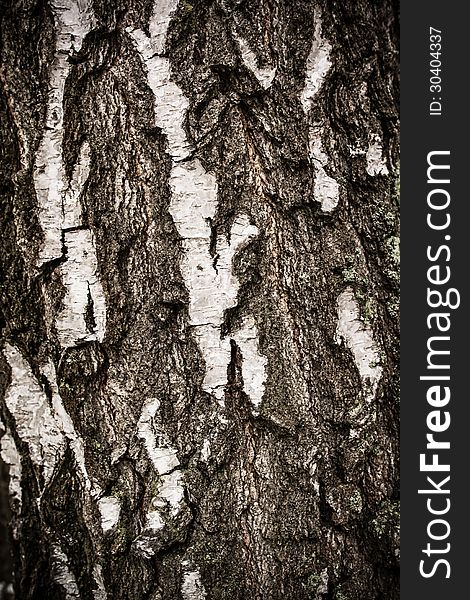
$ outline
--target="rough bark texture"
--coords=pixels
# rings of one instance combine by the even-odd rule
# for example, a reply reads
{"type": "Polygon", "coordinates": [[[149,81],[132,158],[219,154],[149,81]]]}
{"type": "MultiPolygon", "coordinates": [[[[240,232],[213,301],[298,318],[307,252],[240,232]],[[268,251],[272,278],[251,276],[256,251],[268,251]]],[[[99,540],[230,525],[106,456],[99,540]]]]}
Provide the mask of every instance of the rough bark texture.
{"type": "Polygon", "coordinates": [[[3,588],[12,580],[17,599],[148,600],[385,600],[398,598],[398,116],[398,7],[392,0],[194,0],[16,0],[2,5],[1,123],[2,321],[0,388],[2,429],[0,473],[7,479],[0,489],[3,549],[3,588]]]}

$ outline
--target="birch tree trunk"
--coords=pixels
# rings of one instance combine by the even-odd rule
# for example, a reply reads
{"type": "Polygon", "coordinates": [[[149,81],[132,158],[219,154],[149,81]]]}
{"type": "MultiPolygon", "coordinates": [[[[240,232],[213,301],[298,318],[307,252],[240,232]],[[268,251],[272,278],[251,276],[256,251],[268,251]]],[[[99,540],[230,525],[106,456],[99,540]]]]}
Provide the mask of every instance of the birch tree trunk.
{"type": "Polygon", "coordinates": [[[0,470],[6,481],[0,495],[4,587],[12,582],[16,599],[147,600],[373,600],[398,598],[398,53],[398,5],[391,0],[212,0],[15,0],[2,6],[1,124],[2,320],[0,387],[2,429],[0,470]]]}

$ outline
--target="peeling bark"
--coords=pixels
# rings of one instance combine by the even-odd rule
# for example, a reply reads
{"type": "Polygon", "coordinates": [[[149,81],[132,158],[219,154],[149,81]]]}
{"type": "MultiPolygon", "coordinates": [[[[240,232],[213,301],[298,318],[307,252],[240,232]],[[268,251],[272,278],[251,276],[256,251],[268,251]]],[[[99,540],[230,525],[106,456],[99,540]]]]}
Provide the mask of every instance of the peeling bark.
{"type": "Polygon", "coordinates": [[[0,595],[13,586],[17,599],[277,600],[393,600],[398,597],[398,54],[398,8],[395,2],[270,1],[103,0],[24,0],[4,6],[2,21],[1,107],[2,336],[0,342],[0,472],[7,480],[0,487],[1,546],[10,550],[1,574],[0,595]]]}

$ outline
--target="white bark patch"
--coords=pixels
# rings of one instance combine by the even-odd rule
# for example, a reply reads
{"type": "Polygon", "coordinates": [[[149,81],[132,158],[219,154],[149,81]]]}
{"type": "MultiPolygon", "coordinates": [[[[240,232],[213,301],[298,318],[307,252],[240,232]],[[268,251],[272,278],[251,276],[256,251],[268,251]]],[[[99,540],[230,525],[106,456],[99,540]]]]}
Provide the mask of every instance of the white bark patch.
{"type": "Polygon", "coordinates": [[[349,146],[349,152],[351,156],[359,156],[366,155],[367,151],[360,146],[361,145],[357,143],[353,146],[349,146]]]}
{"type": "Polygon", "coordinates": [[[205,439],[201,450],[200,453],[200,457],[202,461],[207,462],[209,458],[211,455],[211,446],[210,441],[209,439],[205,439]]]}
{"type": "Polygon", "coordinates": [[[21,457],[17,449],[16,445],[9,429],[6,428],[0,440],[0,454],[1,458],[9,468],[9,495],[11,504],[15,514],[21,514],[22,499],[21,480],[22,476],[21,457]]]}
{"type": "Polygon", "coordinates": [[[66,600],[71,600],[80,599],[80,594],[75,577],[70,570],[68,558],[62,550],[57,544],[54,544],[52,548],[52,576],[55,582],[62,586],[65,592],[65,596],[66,600]]]}
{"type": "MultiPolygon", "coordinates": [[[[91,492],[93,487],[86,468],[83,441],[77,433],[75,429],[72,421],[64,406],[58,390],[54,366],[50,360],[41,369],[41,371],[48,381],[52,392],[52,406],[59,429],[69,441],[70,447],[74,455],[78,470],[82,478],[86,491],[91,492]]],[[[95,495],[98,495],[99,490],[95,490],[95,495]]]]}
{"type": "Polygon", "coordinates": [[[116,497],[112,496],[104,496],[98,500],[98,505],[101,515],[101,521],[103,532],[106,532],[114,528],[118,521],[120,516],[121,507],[119,501],[116,497]]]}
{"type": "Polygon", "coordinates": [[[67,290],[64,300],[64,308],[58,315],[56,321],[56,328],[62,347],[68,347],[80,342],[94,340],[103,341],[106,327],[106,307],[103,289],[98,274],[98,267],[96,258],[94,237],[91,231],[85,229],[64,232],[64,240],[67,251],[67,259],[60,267],[63,282],[67,290]],[[87,310],[93,315],[94,324],[91,326],[86,322],[85,317],[87,310]]]}
{"type": "Polygon", "coordinates": [[[383,157],[383,153],[382,142],[380,136],[376,134],[372,135],[366,155],[367,166],[366,167],[366,171],[370,176],[383,175],[388,175],[389,173],[387,166],[386,161],[383,157]]]}
{"type": "Polygon", "coordinates": [[[379,363],[379,352],[370,330],[363,322],[360,318],[360,314],[358,305],[351,288],[347,288],[338,298],[337,302],[338,308],[338,322],[336,336],[337,344],[343,340],[352,352],[366,391],[366,396],[368,400],[373,399],[380,379],[382,374],[382,369],[379,363]]]}
{"type": "MultiPolygon", "coordinates": [[[[301,102],[305,113],[309,114],[313,99],[320,89],[326,76],[332,65],[330,55],[332,47],[328,40],[322,37],[321,11],[316,11],[314,36],[310,53],[307,60],[307,70],[305,86],[301,94],[301,102]]],[[[314,192],[315,200],[321,203],[323,211],[330,212],[339,204],[339,186],[336,180],[329,176],[324,169],[328,163],[328,157],[324,152],[322,144],[322,130],[320,124],[313,124],[309,129],[309,150],[310,158],[314,165],[316,171],[315,176],[314,192]]]]}
{"type": "Polygon", "coordinates": [[[13,598],[14,596],[14,590],[12,582],[7,584],[7,583],[1,580],[0,585],[0,600],[2,600],[6,597],[13,598]]]}
{"type": "Polygon", "coordinates": [[[244,386],[244,390],[253,403],[257,411],[260,406],[264,392],[266,376],[267,359],[260,354],[258,344],[258,332],[254,320],[251,316],[243,319],[242,327],[232,336],[241,351],[243,360],[242,370],[244,386]]]}
{"type": "Polygon", "coordinates": [[[107,595],[104,584],[102,573],[102,568],[100,564],[95,564],[93,571],[93,575],[94,581],[98,587],[93,591],[94,600],[107,600],[107,595]]]}
{"type": "Polygon", "coordinates": [[[165,475],[177,467],[179,463],[176,453],[173,449],[160,445],[163,434],[155,429],[154,423],[154,419],[160,406],[159,400],[155,399],[150,399],[144,406],[138,422],[138,435],[143,441],[149,457],[159,475],[165,475]]]}
{"type": "MultiPolygon", "coordinates": [[[[80,196],[89,175],[90,151],[88,144],[83,144],[70,181],[66,181],[62,155],[63,129],[63,104],[65,83],[70,71],[69,57],[80,49],[84,38],[94,25],[92,2],[88,0],[63,0],[52,2],[51,7],[54,17],[56,33],[56,54],[53,61],[49,86],[49,100],[44,134],[36,157],[33,177],[38,201],[39,217],[45,239],[39,258],[39,265],[63,255],[62,234],[64,230],[82,226],[80,196]]],[[[64,231],[68,259],[61,269],[68,292],[65,300],[66,306],[56,321],[61,346],[67,347],[84,340],[95,339],[102,341],[104,336],[106,317],[103,291],[97,277],[96,256],[93,237],[89,231],[64,231]],[[90,295],[95,311],[96,331],[87,330],[84,314],[90,295]]]]}
{"type": "Polygon", "coordinates": [[[149,28],[152,47],[155,53],[162,54],[165,47],[167,30],[173,13],[175,12],[179,4],[179,0],[156,0],[154,4],[153,16],[150,22],[149,28]]]}
{"type": "MultiPolygon", "coordinates": [[[[153,499],[153,507],[157,509],[164,508],[169,505],[171,510],[171,514],[176,515],[180,509],[184,497],[183,478],[181,472],[178,468],[179,463],[176,450],[171,448],[165,435],[157,426],[155,418],[161,403],[156,399],[151,399],[144,406],[137,427],[138,435],[143,441],[149,457],[161,480],[156,498],[153,499]]],[[[165,524],[160,516],[158,510],[148,513],[146,527],[150,529],[158,529],[165,524]]]]}
{"type": "MultiPolygon", "coordinates": [[[[141,30],[134,30],[129,32],[136,44],[138,51],[147,67],[148,75],[148,83],[155,97],[155,116],[156,124],[163,129],[168,139],[168,151],[174,161],[179,161],[189,156],[192,147],[187,140],[183,127],[183,122],[189,103],[179,87],[171,81],[170,61],[157,53],[163,50],[158,50],[162,43],[159,36],[163,35],[161,29],[163,25],[158,12],[160,3],[158,1],[154,6],[155,11],[150,23],[150,38],[141,30]],[[158,38],[152,38],[152,32],[158,31],[158,38]]],[[[166,38],[166,29],[170,19],[166,22],[164,35],[166,38]]]]}
{"type": "Polygon", "coordinates": [[[249,46],[246,40],[235,34],[234,37],[239,46],[242,60],[245,65],[254,75],[264,89],[268,89],[271,85],[274,79],[276,72],[276,67],[259,67],[257,58],[255,54],[249,46]]]}
{"type": "MultiPolygon", "coordinates": [[[[15,419],[16,430],[22,441],[28,444],[32,462],[44,476],[45,484],[49,481],[58,462],[65,448],[65,437],[68,438],[76,459],[78,468],[85,483],[85,489],[97,496],[100,492],[99,486],[91,484],[86,469],[82,441],[76,433],[71,420],[64,407],[58,392],[53,363],[48,363],[42,367],[41,371],[47,378],[52,388],[52,409],[46,395],[40,386],[29,365],[18,350],[9,344],[5,344],[4,354],[11,368],[11,383],[5,395],[5,403],[15,419]]],[[[80,598],[73,574],[69,571],[67,558],[58,545],[54,551],[54,565],[56,581],[64,587],[67,598],[80,598]]],[[[106,600],[106,595],[99,565],[94,573],[98,589],[94,591],[95,600],[106,600]]],[[[8,443],[4,436],[1,441],[3,457],[3,442],[8,443]]],[[[21,477],[21,472],[16,471],[15,478],[21,477]]],[[[7,455],[11,454],[9,446],[7,455]]]]}
{"type": "MultiPolygon", "coordinates": [[[[199,160],[195,159],[188,162],[173,165],[170,181],[172,192],[170,211],[180,234],[185,241],[194,239],[194,243],[199,242],[203,254],[206,249],[206,245],[211,233],[208,219],[214,216],[217,205],[217,184],[214,176],[205,172],[199,160]]],[[[196,246],[194,251],[198,251],[196,246]]]]}
{"type": "MultiPolygon", "coordinates": [[[[146,523],[145,528],[154,531],[156,531],[164,527],[165,523],[163,519],[159,510],[155,510],[153,511],[149,511],[146,516],[146,523]]],[[[150,552],[150,547],[145,540],[145,536],[137,542],[137,547],[142,551],[148,546],[150,552]]],[[[153,555],[153,550],[151,550],[151,555],[153,555]]]]}
{"type": "Polygon", "coordinates": [[[182,485],[183,479],[181,472],[182,471],[176,470],[171,473],[161,476],[161,484],[159,488],[158,495],[155,504],[161,506],[162,508],[168,504],[171,508],[171,513],[174,517],[179,511],[184,497],[184,489],[182,485]]]}
{"type": "Polygon", "coordinates": [[[307,70],[305,86],[301,94],[301,102],[305,113],[309,113],[311,106],[311,101],[318,92],[321,87],[326,76],[332,65],[330,55],[332,47],[328,40],[322,38],[322,24],[320,11],[316,11],[314,20],[315,26],[314,37],[310,53],[307,59],[307,70]]]}
{"type": "MultiPolygon", "coordinates": [[[[181,161],[190,157],[192,150],[183,128],[188,102],[179,87],[170,80],[169,60],[157,54],[164,47],[162,23],[168,25],[170,8],[162,18],[160,2],[156,2],[150,28],[150,39],[140,29],[130,32],[148,70],[148,83],[155,96],[155,115],[156,125],[162,128],[168,139],[168,151],[173,160],[170,182],[172,193],[170,211],[178,231],[182,238],[185,252],[181,266],[183,277],[190,294],[190,323],[195,329],[195,334],[206,363],[206,373],[203,385],[204,390],[214,395],[222,402],[227,381],[227,367],[230,361],[230,343],[228,339],[222,340],[220,334],[224,311],[236,303],[238,283],[232,273],[232,259],[238,248],[258,232],[245,215],[239,216],[232,228],[230,244],[222,235],[217,240],[217,266],[210,253],[211,232],[209,222],[214,217],[217,206],[217,183],[214,176],[206,172],[198,159],[181,161]]],[[[246,387],[255,403],[259,403],[263,393],[265,359],[259,355],[256,341],[257,334],[254,322],[250,321],[251,328],[239,334],[241,350],[257,364],[246,369],[244,377],[246,387]]]]}
{"type": "Polygon", "coordinates": [[[65,189],[65,177],[62,158],[63,120],[63,100],[65,83],[70,69],[69,56],[80,49],[84,38],[93,26],[92,3],[88,0],[61,0],[50,3],[54,17],[56,32],[56,53],[53,61],[49,86],[49,100],[44,134],[36,158],[33,177],[39,206],[39,216],[45,237],[44,246],[41,251],[39,260],[40,264],[61,256],[62,252],[61,235],[64,218],[63,210],[65,189]]]}
{"type": "Polygon", "coordinates": [[[191,565],[188,561],[183,561],[182,563],[183,569],[183,578],[181,592],[184,600],[204,600],[206,597],[206,593],[201,581],[199,570],[191,565]]]}
{"type": "MultiPolygon", "coordinates": [[[[190,291],[190,322],[194,327],[194,334],[202,351],[206,364],[206,372],[202,388],[222,402],[227,381],[227,368],[231,358],[231,350],[229,338],[222,339],[220,332],[225,310],[236,305],[239,283],[232,273],[232,260],[238,249],[259,233],[257,228],[250,224],[247,215],[240,215],[231,227],[230,242],[223,236],[219,236],[217,240],[218,259],[214,269],[214,260],[209,253],[210,231],[204,217],[204,212],[198,210],[194,202],[186,200],[182,207],[192,206],[192,212],[188,211],[188,218],[182,222],[177,220],[176,209],[174,218],[180,233],[194,227],[195,222],[199,224],[199,231],[191,231],[191,237],[184,240],[185,253],[181,266],[184,279],[190,291]]],[[[245,320],[242,328],[232,336],[239,346],[243,356],[250,357],[250,363],[244,361],[243,375],[245,384],[245,390],[256,406],[260,403],[264,390],[266,360],[258,351],[258,335],[254,320],[250,318],[245,320]]]]}
{"type": "Polygon", "coordinates": [[[30,367],[18,350],[7,343],[3,352],[11,368],[11,383],[5,395],[5,403],[15,419],[17,432],[20,438],[28,444],[31,458],[34,464],[43,475],[46,483],[50,478],[58,459],[64,449],[64,440],[49,406],[48,399],[32,372],[30,367]]]}
{"type": "Polygon", "coordinates": [[[316,201],[320,202],[322,206],[322,210],[326,212],[331,212],[338,205],[339,199],[339,186],[336,180],[329,176],[326,172],[324,168],[328,163],[328,158],[323,150],[321,136],[321,128],[318,126],[313,126],[309,128],[309,143],[310,157],[316,169],[314,189],[314,194],[316,201]]]}

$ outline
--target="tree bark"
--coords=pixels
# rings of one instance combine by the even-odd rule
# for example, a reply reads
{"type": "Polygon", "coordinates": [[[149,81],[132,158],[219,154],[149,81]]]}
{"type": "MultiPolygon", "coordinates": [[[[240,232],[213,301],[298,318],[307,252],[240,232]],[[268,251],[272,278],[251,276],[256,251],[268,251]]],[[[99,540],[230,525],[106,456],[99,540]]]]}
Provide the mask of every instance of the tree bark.
{"type": "Polygon", "coordinates": [[[3,547],[11,550],[0,575],[14,587],[16,599],[149,600],[377,600],[398,598],[398,290],[398,3],[391,0],[343,2],[328,0],[112,0],[17,0],[2,7],[1,123],[2,149],[2,322],[0,388],[2,429],[0,470],[7,480],[0,493],[3,547]]]}

